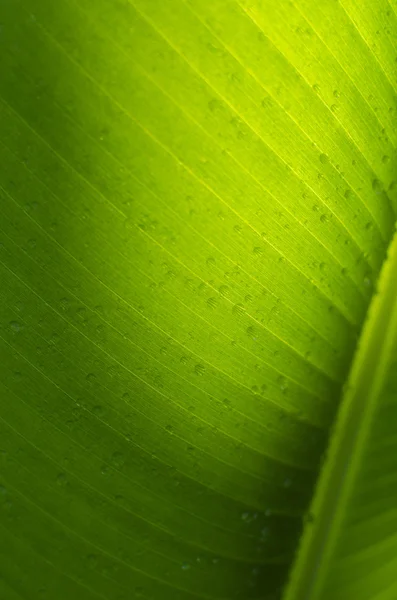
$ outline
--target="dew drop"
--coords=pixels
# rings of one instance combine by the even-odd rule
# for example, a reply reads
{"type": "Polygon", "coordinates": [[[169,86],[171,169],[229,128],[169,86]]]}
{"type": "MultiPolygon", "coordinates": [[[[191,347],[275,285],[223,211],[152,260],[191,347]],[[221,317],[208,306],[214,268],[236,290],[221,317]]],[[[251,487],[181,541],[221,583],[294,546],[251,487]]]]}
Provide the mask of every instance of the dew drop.
{"type": "Polygon", "coordinates": [[[21,328],[21,326],[19,322],[15,321],[11,321],[9,324],[11,328],[14,332],[20,332],[21,328]]]}
{"type": "Polygon", "coordinates": [[[329,162],[329,158],[326,154],[322,153],[319,157],[321,163],[323,164],[327,164],[329,162]]]}
{"type": "Polygon", "coordinates": [[[260,532],[260,536],[259,541],[262,545],[268,539],[269,533],[269,528],[267,527],[263,527],[260,532]]]}
{"type": "Polygon", "coordinates": [[[364,283],[365,287],[369,288],[370,287],[371,287],[372,282],[370,278],[369,277],[365,277],[364,279],[364,283]]]}
{"type": "Polygon", "coordinates": [[[227,296],[228,294],[229,289],[228,286],[224,285],[221,285],[219,289],[219,293],[223,296],[227,296]]]}
{"type": "Polygon", "coordinates": [[[110,460],[111,464],[117,468],[121,468],[124,464],[124,457],[121,452],[117,451],[116,451],[112,453],[110,460]]]}
{"type": "Polygon", "coordinates": [[[195,374],[199,376],[203,376],[205,372],[205,368],[204,365],[200,364],[196,364],[194,368],[194,370],[195,374]]]}
{"type": "Polygon", "coordinates": [[[67,482],[67,478],[65,474],[66,473],[59,473],[57,477],[57,484],[60,486],[65,486],[67,482]]]}
{"type": "Polygon", "coordinates": [[[223,403],[225,407],[229,410],[231,409],[231,403],[229,399],[225,398],[224,400],[223,398],[223,403]]]}
{"type": "Polygon", "coordinates": [[[217,301],[215,297],[211,297],[207,299],[207,306],[212,309],[216,308],[217,304],[217,301]]]}
{"type": "Polygon", "coordinates": [[[208,107],[212,113],[213,112],[214,112],[219,105],[219,104],[216,98],[212,98],[208,103],[208,107]]]}
{"type": "Polygon", "coordinates": [[[240,316],[244,314],[245,313],[245,309],[243,305],[240,303],[235,305],[234,305],[232,309],[232,313],[238,316],[240,316]]]}
{"type": "Polygon", "coordinates": [[[60,308],[63,310],[67,310],[67,309],[69,305],[69,299],[65,297],[60,300],[60,308]]]}
{"type": "Polygon", "coordinates": [[[95,405],[93,408],[93,413],[98,416],[102,416],[104,412],[103,407],[100,405],[95,405]]]}
{"type": "Polygon", "coordinates": [[[278,378],[278,382],[281,390],[285,393],[288,388],[288,384],[287,380],[284,376],[280,375],[278,378]]]}
{"type": "Polygon", "coordinates": [[[93,554],[91,554],[87,556],[87,566],[92,569],[96,567],[97,565],[97,556],[93,554]]]}
{"type": "Polygon", "coordinates": [[[377,179],[374,179],[372,183],[372,188],[376,193],[380,193],[382,190],[382,186],[381,182],[377,179]]]}
{"type": "Polygon", "coordinates": [[[256,329],[252,326],[251,326],[247,328],[246,332],[249,337],[255,340],[256,340],[257,333],[256,329]]]}

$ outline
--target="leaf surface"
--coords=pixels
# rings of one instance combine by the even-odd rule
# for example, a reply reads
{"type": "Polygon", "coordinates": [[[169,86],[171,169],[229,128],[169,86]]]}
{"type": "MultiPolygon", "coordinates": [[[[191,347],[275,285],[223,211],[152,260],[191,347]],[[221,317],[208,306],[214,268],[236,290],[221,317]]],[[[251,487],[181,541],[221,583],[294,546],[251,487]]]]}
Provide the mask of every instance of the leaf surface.
{"type": "Polygon", "coordinates": [[[394,42],[397,29],[396,10],[384,1],[344,2],[303,0],[299,2],[202,0],[2,0],[0,7],[0,204],[1,417],[0,520],[0,598],[125,599],[167,600],[276,598],[286,582],[352,357],[395,225],[396,70],[394,42]]]}

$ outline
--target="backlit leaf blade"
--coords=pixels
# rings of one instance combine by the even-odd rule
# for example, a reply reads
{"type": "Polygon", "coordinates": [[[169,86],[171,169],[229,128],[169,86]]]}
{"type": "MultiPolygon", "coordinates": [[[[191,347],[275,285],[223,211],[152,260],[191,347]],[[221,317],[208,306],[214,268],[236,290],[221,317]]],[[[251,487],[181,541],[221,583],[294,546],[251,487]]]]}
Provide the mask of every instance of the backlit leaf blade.
{"type": "Polygon", "coordinates": [[[5,0],[0,4],[1,298],[1,528],[1,584],[8,597],[106,599],[274,598],[285,583],[349,365],[394,225],[395,65],[390,44],[397,25],[386,4],[297,3],[205,1],[5,0]]]}

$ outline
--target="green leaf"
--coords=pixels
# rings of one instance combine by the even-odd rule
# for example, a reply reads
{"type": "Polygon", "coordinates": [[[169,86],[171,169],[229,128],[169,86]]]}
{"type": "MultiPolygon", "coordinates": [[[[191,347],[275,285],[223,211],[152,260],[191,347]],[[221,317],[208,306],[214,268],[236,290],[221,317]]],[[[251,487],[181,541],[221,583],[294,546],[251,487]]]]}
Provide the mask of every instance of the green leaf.
{"type": "Polygon", "coordinates": [[[329,449],[329,454],[322,471],[298,557],[285,598],[341,598],[386,599],[395,597],[397,588],[395,577],[396,557],[396,536],[395,532],[396,512],[395,503],[396,455],[395,451],[396,389],[395,359],[397,328],[397,279],[395,275],[397,266],[397,237],[395,237],[381,276],[378,293],[374,298],[353,365],[329,449]]]}
{"type": "MultiPolygon", "coordinates": [[[[0,599],[114,600],[277,599],[287,581],[357,342],[394,229],[396,207],[395,146],[397,4],[385,0],[276,2],[271,0],[2,0],[0,7],[0,326],[0,599]]],[[[386,537],[393,517],[393,429],[389,337],[383,337],[383,322],[394,336],[391,266],[385,266],[384,291],[373,301],[341,410],[314,499],[317,519],[307,525],[286,595],[292,598],[334,597],[331,582],[337,581],[341,597],[393,599],[384,583],[392,573],[393,542],[386,537]],[[327,482],[339,477],[347,455],[352,463],[342,486],[328,494],[327,482]],[[321,546],[324,556],[318,571],[305,558],[321,546]],[[366,386],[362,415],[358,409],[358,384],[366,386]],[[345,418],[353,434],[347,444],[345,418]],[[369,358],[375,362],[373,370],[363,369],[369,358]],[[374,459],[363,459],[375,447],[374,459]]]]}

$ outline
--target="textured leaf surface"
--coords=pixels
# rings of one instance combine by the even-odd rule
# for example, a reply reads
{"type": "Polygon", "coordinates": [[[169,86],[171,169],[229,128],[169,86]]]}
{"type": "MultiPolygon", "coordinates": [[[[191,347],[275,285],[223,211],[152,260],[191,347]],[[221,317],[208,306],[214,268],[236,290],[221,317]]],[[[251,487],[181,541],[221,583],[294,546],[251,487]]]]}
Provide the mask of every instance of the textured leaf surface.
{"type": "MultiPolygon", "coordinates": [[[[383,0],[300,2],[201,0],[2,0],[0,7],[0,204],[1,415],[0,424],[0,598],[111,600],[142,598],[167,600],[277,598],[290,568],[335,413],[373,290],[393,232],[395,217],[395,110],[397,9],[383,0]]],[[[387,516],[392,496],[383,496],[387,516]]]]}

